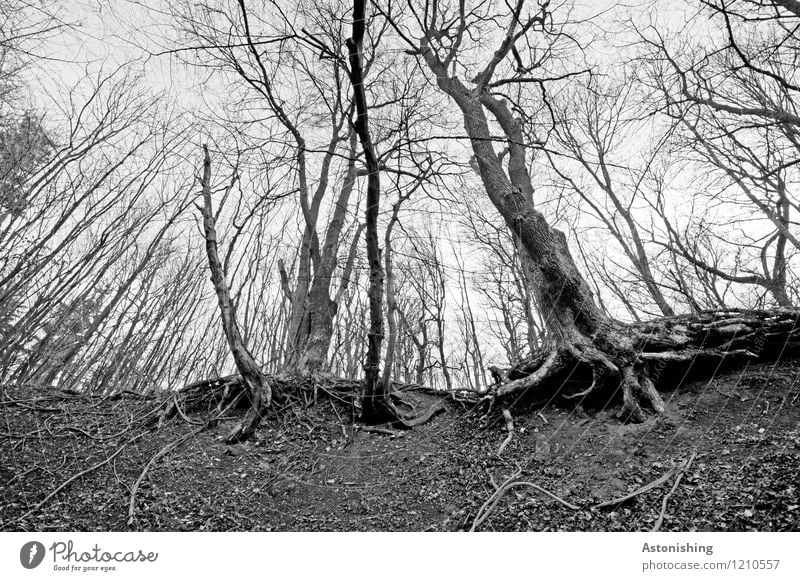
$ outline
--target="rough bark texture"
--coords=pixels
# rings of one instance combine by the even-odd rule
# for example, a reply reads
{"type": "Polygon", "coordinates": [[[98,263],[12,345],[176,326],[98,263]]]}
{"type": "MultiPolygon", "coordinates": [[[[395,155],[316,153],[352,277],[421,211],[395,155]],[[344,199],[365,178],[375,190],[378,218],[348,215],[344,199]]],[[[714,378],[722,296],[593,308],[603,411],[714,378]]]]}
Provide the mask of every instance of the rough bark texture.
{"type": "MultiPolygon", "coordinates": [[[[502,374],[503,382],[492,388],[491,394],[498,397],[523,396],[525,400],[545,402],[560,398],[590,405],[603,405],[621,396],[623,402],[628,395],[617,387],[635,381],[639,383],[638,389],[650,397],[659,389],[674,389],[689,380],[712,376],[725,368],[745,365],[749,362],[768,361],[800,357],[800,309],[750,310],[729,309],[663,318],[647,322],[616,326],[615,333],[627,337],[633,346],[633,358],[627,371],[598,369],[583,358],[566,350],[541,351],[502,374]]],[[[614,361],[614,353],[608,352],[609,359],[614,361]]],[[[656,404],[650,408],[660,412],[656,404]]],[[[630,419],[643,419],[639,416],[630,419]]]]}
{"type": "Polygon", "coordinates": [[[352,37],[347,40],[350,64],[350,78],[353,89],[356,112],[355,130],[358,135],[364,153],[368,176],[366,202],[366,236],[367,254],[370,271],[369,295],[370,325],[368,336],[368,346],[365,364],[365,386],[362,406],[364,423],[381,423],[396,421],[399,417],[390,400],[387,383],[380,381],[381,344],[383,337],[383,270],[379,245],[378,222],[380,194],[379,164],[371,138],[369,129],[368,108],[364,86],[363,67],[363,41],[366,27],[365,18],[366,7],[364,0],[354,0],[352,37]]]}
{"type": "Polygon", "coordinates": [[[436,50],[443,50],[437,36],[430,29],[420,42],[418,51],[434,75],[439,88],[451,97],[462,113],[464,127],[469,138],[483,186],[487,195],[521,245],[523,259],[527,262],[538,307],[544,319],[548,334],[546,345],[529,363],[530,374],[495,387],[493,396],[507,396],[545,384],[560,385],[552,379],[573,379],[582,387],[568,396],[576,399],[596,396],[607,399],[619,391],[622,395],[621,416],[632,421],[643,421],[647,407],[660,413],[665,406],[651,378],[652,370],[643,363],[637,349],[642,337],[641,333],[608,317],[598,308],[590,288],[576,266],[563,233],[552,227],[535,207],[532,182],[526,159],[526,138],[520,121],[504,99],[490,92],[488,85],[498,63],[510,53],[517,38],[518,19],[510,23],[505,37],[487,65],[473,80],[469,87],[450,71],[436,50]],[[496,151],[487,113],[491,114],[505,136],[508,153],[507,170],[496,151]]]}
{"type": "MultiPolygon", "coordinates": [[[[296,284],[293,290],[289,288],[288,275],[281,264],[286,297],[290,300],[291,310],[287,340],[287,352],[285,368],[291,372],[316,374],[328,369],[328,352],[333,334],[333,322],[337,312],[339,292],[331,298],[331,286],[338,263],[337,259],[350,197],[356,181],[356,134],[350,134],[350,158],[342,185],[334,205],[321,249],[315,238],[321,203],[328,185],[327,172],[337,144],[340,138],[336,129],[323,163],[324,169],[320,183],[304,216],[306,226],[300,250],[296,284]]],[[[344,266],[341,284],[346,287],[355,256],[352,252],[344,266]]],[[[359,239],[360,229],[356,233],[355,239],[359,239]]]]}
{"type": "Polygon", "coordinates": [[[236,316],[222,265],[219,258],[216,231],[211,198],[211,160],[207,147],[204,147],[204,158],[202,182],[204,231],[206,243],[206,248],[212,280],[216,293],[224,331],[230,349],[246,389],[251,405],[243,419],[225,439],[229,442],[241,441],[250,437],[260,422],[262,408],[270,405],[272,394],[270,386],[245,344],[236,321],[236,316]]]}

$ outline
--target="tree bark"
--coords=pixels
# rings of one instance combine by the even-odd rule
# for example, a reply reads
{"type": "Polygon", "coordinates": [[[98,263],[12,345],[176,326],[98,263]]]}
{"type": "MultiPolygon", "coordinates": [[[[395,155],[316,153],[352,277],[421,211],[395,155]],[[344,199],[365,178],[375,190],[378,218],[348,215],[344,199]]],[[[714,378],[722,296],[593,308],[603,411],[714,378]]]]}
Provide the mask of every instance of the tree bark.
{"type": "Polygon", "coordinates": [[[243,341],[241,333],[237,324],[235,311],[218,253],[217,237],[211,197],[211,160],[207,146],[204,146],[204,158],[202,182],[203,208],[203,219],[206,248],[212,280],[216,293],[225,336],[252,405],[243,419],[225,439],[229,443],[246,440],[252,435],[260,422],[262,408],[271,405],[272,392],[269,383],[243,341]]]}
{"type": "MultiPolygon", "coordinates": [[[[579,271],[568,248],[566,236],[548,224],[544,216],[534,206],[532,184],[525,160],[525,141],[520,121],[514,118],[506,103],[491,95],[485,88],[493,70],[491,63],[475,80],[473,88],[469,88],[449,72],[430,45],[431,39],[424,37],[418,50],[433,73],[440,89],[452,98],[462,113],[464,126],[472,147],[485,191],[511,231],[518,238],[529,261],[534,292],[549,335],[540,366],[533,374],[506,390],[504,385],[496,392],[501,395],[536,386],[577,362],[587,365],[592,371],[589,392],[613,392],[620,388],[623,394],[621,417],[642,422],[645,416],[642,404],[660,413],[664,408],[663,401],[642,369],[637,364],[631,335],[621,332],[620,323],[606,316],[596,304],[591,289],[579,271]],[[486,110],[491,112],[503,130],[509,149],[508,175],[494,147],[486,110]]],[[[511,48],[510,40],[492,57],[495,64],[511,48]]],[[[513,26],[506,37],[513,38],[513,26]]]]}
{"type": "MultiPolygon", "coordinates": [[[[709,377],[725,369],[749,363],[773,361],[800,357],[800,308],[757,310],[733,309],[708,311],[663,318],[620,326],[618,332],[629,338],[636,353],[633,369],[638,375],[643,389],[675,389],[683,382],[709,377]]],[[[554,397],[601,405],[608,402],[608,392],[585,386],[590,379],[595,386],[602,382],[602,375],[584,361],[563,351],[551,362],[543,352],[519,363],[504,374],[508,381],[495,388],[495,394],[503,396],[528,391],[531,398],[550,402],[554,397]]]]}
{"type": "Polygon", "coordinates": [[[368,107],[364,85],[363,66],[363,42],[366,26],[366,0],[354,0],[352,36],[347,42],[350,65],[350,76],[356,108],[355,129],[361,143],[368,173],[365,217],[367,254],[370,272],[368,296],[369,300],[370,322],[367,353],[364,366],[365,382],[362,406],[362,420],[366,423],[383,423],[398,420],[398,415],[390,400],[387,382],[380,381],[380,363],[383,334],[383,270],[379,245],[378,221],[380,198],[379,164],[369,129],[368,107]]]}

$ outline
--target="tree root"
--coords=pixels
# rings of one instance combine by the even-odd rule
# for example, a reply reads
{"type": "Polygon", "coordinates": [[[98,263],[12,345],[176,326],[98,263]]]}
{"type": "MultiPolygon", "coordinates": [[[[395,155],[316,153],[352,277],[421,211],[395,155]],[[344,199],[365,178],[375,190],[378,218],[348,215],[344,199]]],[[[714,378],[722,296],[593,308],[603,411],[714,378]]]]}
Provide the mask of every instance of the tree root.
{"type": "Polygon", "coordinates": [[[540,486],[534,483],[525,481],[515,481],[522,473],[522,469],[518,466],[516,471],[503,482],[479,509],[471,527],[469,532],[475,532],[489,517],[504,495],[511,489],[515,487],[527,487],[532,488],[541,493],[546,495],[572,510],[580,510],[580,507],[574,505],[564,500],[540,486]]]}
{"type": "MultiPolygon", "coordinates": [[[[192,425],[200,425],[201,421],[191,419],[190,414],[203,413],[213,416],[209,422],[215,422],[224,415],[221,410],[243,409],[244,416],[226,436],[225,441],[230,444],[243,441],[251,437],[260,421],[266,397],[262,395],[261,402],[253,402],[240,375],[230,375],[196,382],[170,394],[170,399],[161,402],[162,410],[158,415],[158,428],[163,427],[166,422],[177,416],[192,425]]],[[[278,400],[287,400],[296,395],[312,391],[357,408],[363,384],[363,381],[321,375],[305,376],[269,375],[264,378],[272,387],[278,400]]],[[[400,429],[408,429],[424,424],[446,408],[443,401],[438,401],[423,413],[417,416],[400,412],[390,400],[384,423],[400,429]]],[[[441,398],[445,395],[429,387],[393,382],[393,391],[391,397],[400,399],[401,404],[414,408],[401,396],[404,391],[423,390],[441,398]]]]}
{"type": "Polygon", "coordinates": [[[565,365],[563,358],[563,354],[557,350],[552,350],[543,362],[540,367],[525,377],[507,382],[498,386],[492,391],[492,395],[496,397],[501,397],[536,387],[552,378],[558,373],[564,369],[565,365]]]}
{"type": "Polygon", "coordinates": [[[621,497],[606,501],[593,505],[594,509],[614,508],[624,503],[629,501],[638,496],[657,488],[669,480],[676,473],[677,469],[673,468],[657,479],[621,497]]]}
{"type": "Polygon", "coordinates": [[[29,516],[42,507],[59,493],[75,481],[92,472],[109,463],[115,458],[128,446],[136,442],[146,436],[147,432],[138,435],[130,439],[117,448],[115,452],[103,460],[84,470],[77,473],[68,479],[47,495],[44,499],[12,522],[17,522],[22,520],[29,516]]]}
{"type": "Polygon", "coordinates": [[[679,485],[684,475],[691,465],[696,457],[697,453],[693,451],[689,458],[679,466],[673,468],[657,479],[621,497],[606,501],[581,507],[571,503],[533,482],[516,480],[522,475],[522,468],[518,465],[516,470],[498,487],[490,475],[490,481],[495,490],[479,509],[469,532],[474,532],[487,521],[505,494],[513,488],[518,487],[532,488],[556,501],[563,506],[573,511],[614,508],[637,497],[661,486],[677,474],[674,484],[670,490],[663,499],[660,514],[652,530],[658,531],[663,521],[668,501],[679,485]]]}
{"type": "Polygon", "coordinates": [[[500,445],[497,452],[497,457],[501,456],[504,450],[512,440],[515,432],[514,424],[512,416],[510,412],[507,408],[503,408],[502,413],[506,423],[506,428],[508,432],[507,436],[500,445]]]}
{"type": "Polygon", "coordinates": [[[680,483],[683,477],[693,462],[698,452],[693,452],[689,458],[683,464],[679,470],[678,475],[670,491],[664,496],[660,513],[651,531],[652,532],[658,532],[662,526],[666,511],[668,500],[673,495],[680,483]]]}
{"type": "Polygon", "coordinates": [[[408,429],[422,425],[427,422],[439,413],[446,409],[442,401],[437,401],[425,412],[419,416],[410,418],[406,417],[399,420],[399,422],[404,427],[408,429]]]}
{"type": "Polygon", "coordinates": [[[226,444],[232,444],[245,441],[253,435],[261,420],[262,410],[269,406],[271,399],[271,394],[268,386],[260,385],[251,385],[251,389],[248,392],[249,407],[243,418],[231,431],[224,439],[226,444]]]}
{"type": "Polygon", "coordinates": [[[617,416],[626,421],[642,423],[650,412],[663,413],[666,405],[658,389],[679,387],[674,382],[702,377],[715,372],[723,365],[739,365],[752,361],[764,361],[800,356],[800,309],[780,309],[769,311],[748,311],[732,309],[671,317],[638,324],[614,324],[591,338],[575,334],[535,353],[506,372],[495,369],[493,375],[502,381],[492,387],[481,400],[493,403],[495,399],[526,398],[548,403],[556,398],[577,403],[598,403],[602,407],[614,400],[622,402],[617,416]]]}
{"type": "Polygon", "coordinates": [[[132,487],[130,491],[130,495],[128,515],[128,525],[131,526],[135,521],[135,504],[137,491],[150,469],[155,463],[158,460],[190,439],[208,428],[208,424],[204,424],[203,426],[178,438],[154,454],[145,466],[132,487]]]}
{"type": "Polygon", "coordinates": [[[378,426],[358,425],[357,429],[361,431],[373,433],[378,433],[388,435],[392,437],[398,437],[402,435],[402,432],[394,431],[390,429],[378,426]]]}

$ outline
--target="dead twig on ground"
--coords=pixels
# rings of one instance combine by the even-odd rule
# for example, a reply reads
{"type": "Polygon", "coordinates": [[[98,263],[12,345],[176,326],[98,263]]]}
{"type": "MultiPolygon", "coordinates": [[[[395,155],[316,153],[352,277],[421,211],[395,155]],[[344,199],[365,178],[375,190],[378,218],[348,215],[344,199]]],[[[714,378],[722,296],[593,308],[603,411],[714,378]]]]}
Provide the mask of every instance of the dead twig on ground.
{"type": "Polygon", "coordinates": [[[470,529],[470,532],[475,532],[489,517],[504,495],[511,489],[517,487],[525,487],[532,488],[558,502],[568,508],[575,511],[580,510],[579,507],[568,502],[553,493],[534,483],[526,481],[519,481],[515,480],[522,474],[522,468],[518,466],[516,471],[504,481],[480,508],[470,529]]]}
{"type": "Polygon", "coordinates": [[[606,508],[619,505],[660,486],[666,482],[677,472],[677,468],[673,468],[657,479],[647,484],[624,496],[597,504],[590,507],[595,509],[606,508]]]}
{"type": "Polygon", "coordinates": [[[102,461],[74,475],[60,485],[32,508],[12,522],[17,522],[29,516],[39,509],[43,506],[60,492],[67,487],[73,482],[78,479],[109,463],[121,453],[127,446],[143,438],[148,433],[146,432],[138,435],[124,443],[112,454],[102,461]]]}
{"type": "Polygon", "coordinates": [[[153,465],[158,460],[207,428],[207,424],[203,424],[205,425],[182,436],[165,446],[154,455],[150,459],[131,488],[128,515],[128,525],[132,525],[135,519],[135,506],[136,494],[142,482],[153,465]]]}
{"type": "Polygon", "coordinates": [[[355,428],[362,431],[374,433],[379,433],[389,435],[393,437],[397,437],[402,435],[402,432],[394,431],[390,429],[378,426],[356,425],[355,428]]]}
{"type": "Polygon", "coordinates": [[[669,498],[673,495],[680,483],[683,477],[693,462],[697,455],[697,451],[693,451],[689,458],[680,468],[676,479],[670,491],[664,496],[660,513],[652,529],[652,532],[658,532],[663,523],[669,498]]]}

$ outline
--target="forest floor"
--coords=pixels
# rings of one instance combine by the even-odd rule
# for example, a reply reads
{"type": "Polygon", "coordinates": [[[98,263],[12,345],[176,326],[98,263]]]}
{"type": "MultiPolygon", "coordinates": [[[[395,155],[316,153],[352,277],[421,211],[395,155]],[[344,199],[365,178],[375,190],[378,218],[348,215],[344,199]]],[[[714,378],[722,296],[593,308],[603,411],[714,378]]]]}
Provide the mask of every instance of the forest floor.
{"type": "MultiPolygon", "coordinates": [[[[355,430],[343,420],[342,407],[327,399],[308,409],[294,407],[266,420],[252,443],[228,447],[221,441],[231,422],[191,435],[197,428],[179,417],[158,431],[146,431],[129,422],[153,409],[156,402],[128,395],[114,400],[72,395],[54,391],[7,388],[0,403],[0,530],[81,531],[131,530],[208,531],[446,531],[469,530],[484,504],[512,472],[572,505],[573,509],[531,486],[513,488],[501,497],[479,530],[514,531],[650,531],[663,511],[661,530],[699,531],[800,530],[800,362],[755,365],[666,393],[668,412],[638,425],[621,424],[609,410],[590,415],[553,406],[537,411],[514,410],[515,435],[500,457],[496,451],[508,434],[502,415],[496,412],[485,426],[465,405],[452,401],[432,421],[396,436],[355,430]],[[154,462],[135,495],[134,519],[129,519],[131,490],[144,467],[158,451],[183,436],[186,442],[154,462]],[[598,509],[597,504],[626,496],[661,478],[661,484],[622,503],[598,509]]],[[[404,394],[423,411],[435,398],[419,391],[404,394]]]]}

